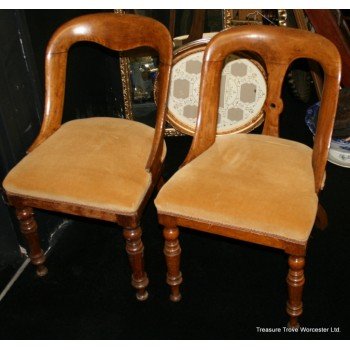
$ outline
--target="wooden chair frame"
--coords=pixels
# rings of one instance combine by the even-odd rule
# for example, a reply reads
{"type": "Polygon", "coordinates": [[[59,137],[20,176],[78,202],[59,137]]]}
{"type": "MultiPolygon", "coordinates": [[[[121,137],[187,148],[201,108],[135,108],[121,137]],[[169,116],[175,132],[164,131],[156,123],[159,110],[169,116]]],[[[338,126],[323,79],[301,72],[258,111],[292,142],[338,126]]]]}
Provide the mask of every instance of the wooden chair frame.
{"type": "Polygon", "coordinates": [[[40,133],[28,151],[32,151],[42,143],[61,126],[64,100],[67,58],[69,49],[73,44],[83,41],[93,42],[116,51],[124,51],[143,46],[152,48],[159,53],[159,101],[157,111],[155,132],[152,147],[146,167],[146,171],[151,173],[152,179],[151,185],[137,211],[129,215],[122,215],[109,211],[91,208],[78,205],[20,196],[7,193],[9,204],[15,207],[21,230],[28,244],[31,262],[35,265],[39,276],[45,276],[48,269],[44,266],[45,256],[41,248],[37,232],[37,225],[33,216],[33,208],[43,209],[113,222],[123,227],[123,234],[126,240],[126,250],[128,254],[132,270],[132,284],[137,290],[137,299],[145,300],[148,295],[146,290],[148,279],[143,267],[143,245],[141,239],[140,219],[144,208],[154,188],[161,176],[166,103],[172,60],[172,42],[169,32],[165,26],[155,20],[143,16],[109,13],[100,13],[78,17],[62,25],[53,35],[47,47],[45,66],[45,86],[46,90],[44,116],[40,133]]]}
{"type": "MultiPolygon", "coordinates": [[[[219,99],[220,79],[223,63],[228,54],[240,51],[252,52],[260,57],[265,64],[268,78],[268,87],[267,96],[264,107],[265,115],[263,134],[278,137],[279,133],[279,117],[283,107],[283,102],[281,98],[281,90],[285,74],[289,66],[295,59],[306,58],[319,62],[324,71],[324,82],[322,99],[314,142],[312,158],[316,195],[322,189],[324,182],[325,168],[337,104],[341,71],[341,60],[337,49],[330,41],[319,35],[297,29],[262,26],[246,26],[226,30],[218,34],[211,40],[206,49],[203,60],[199,110],[195,135],[184,165],[190,162],[209,148],[215,141],[219,99]]],[[[179,289],[182,279],[180,268],[180,258],[181,250],[178,239],[179,233],[178,226],[186,227],[284,250],[289,256],[289,270],[287,279],[289,298],[287,304],[287,312],[290,317],[289,327],[298,327],[298,318],[302,313],[302,292],[305,279],[303,270],[305,262],[306,247],[307,243],[301,244],[275,237],[269,237],[250,231],[224,227],[174,215],[158,214],[159,221],[164,227],[165,246],[164,250],[167,266],[167,282],[171,288],[171,301],[178,301],[182,298],[179,289]]],[[[320,205],[315,223],[322,227],[326,226],[326,217],[323,209],[320,205]]]]}

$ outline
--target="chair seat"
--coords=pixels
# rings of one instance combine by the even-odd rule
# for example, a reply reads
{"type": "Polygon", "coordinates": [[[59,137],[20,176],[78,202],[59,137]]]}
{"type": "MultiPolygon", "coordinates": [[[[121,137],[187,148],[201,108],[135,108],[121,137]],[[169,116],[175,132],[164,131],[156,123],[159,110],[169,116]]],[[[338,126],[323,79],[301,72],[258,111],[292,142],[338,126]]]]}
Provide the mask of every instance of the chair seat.
{"type": "Polygon", "coordinates": [[[137,122],[118,118],[96,117],[69,121],[64,124],[49,138],[20,161],[11,171],[4,180],[3,185],[7,193],[22,196],[67,203],[88,207],[113,211],[118,214],[132,214],[136,212],[151,183],[151,174],[144,170],[151,150],[154,132],[153,128],[137,122]]]}
{"type": "Polygon", "coordinates": [[[318,203],[318,198],[315,193],[314,176],[312,166],[312,150],[305,145],[292,141],[264,135],[240,134],[217,136],[215,143],[206,151],[178,171],[162,188],[155,201],[158,213],[186,218],[201,222],[232,228],[237,228],[244,231],[270,236],[293,242],[306,242],[311,232],[316,215],[318,203]]]}

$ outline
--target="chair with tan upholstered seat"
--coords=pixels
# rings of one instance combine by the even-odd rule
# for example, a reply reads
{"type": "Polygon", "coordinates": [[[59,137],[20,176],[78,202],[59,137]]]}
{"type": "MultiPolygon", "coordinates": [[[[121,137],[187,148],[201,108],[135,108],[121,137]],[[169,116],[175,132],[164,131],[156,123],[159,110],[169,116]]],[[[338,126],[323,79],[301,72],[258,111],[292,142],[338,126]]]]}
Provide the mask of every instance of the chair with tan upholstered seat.
{"type": "Polygon", "coordinates": [[[37,274],[41,276],[46,275],[45,256],[41,250],[32,208],[39,208],[114,222],[122,226],[132,271],[132,284],[137,290],[137,299],[142,300],[147,298],[148,279],[143,267],[143,245],[141,240],[140,217],[154,187],[159,179],[166,150],[163,138],[165,112],[172,57],[172,42],[168,30],[160,23],[152,19],[140,16],[109,13],[101,13],[79,17],[66,23],[55,32],[48,45],[46,56],[46,93],[44,119],[40,133],[29,150],[29,154],[20,161],[9,173],[3,183],[10,204],[15,206],[22,232],[27,240],[32,263],[37,266],[37,274]],[[116,51],[123,51],[142,46],[149,47],[158,52],[161,84],[155,129],[140,123],[124,119],[108,117],[94,117],[70,121],[61,125],[65,87],[66,64],[69,48],[74,44],[81,41],[90,41],[116,51]]]}
{"type": "Polygon", "coordinates": [[[167,264],[167,282],[171,287],[171,300],[178,301],[181,297],[179,289],[182,279],[180,264],[179,226],[181,226],[284,250],[289,256],[289,272],[287,278],[289,297],[286,310],[290,317],[289,327],[298,327],[298,317],[302,312],[302,292],[304,281],[304,266],[307,243],[315,221],[324,224],[323,211],[318,203],[318,195],[323,186],[326,162],[337,104],[341,67],[338,51],[330,41],[316,34],[295,29],[260,26],[242,26],[221,32],[212,39],[206,48],[203,61],[198,118],[195,134],[190,150],[182,167],[161,189],[155,201],[158,213],[159,222],[164,225],[165,253],[167,264]],[[221,70],[226,56],[237,51],[252,52],[260,56],[266,67],[268,81],[267,96],[264,106],[265,120],[262,135],[244,134],[216,135],[221,70]],[[303,57],[318,61],[324,69],[324,90],[313,149],[298,142],[279,138],[279,116],[282,110],[281,90],[286,71],[293,60],[303,57]]]}

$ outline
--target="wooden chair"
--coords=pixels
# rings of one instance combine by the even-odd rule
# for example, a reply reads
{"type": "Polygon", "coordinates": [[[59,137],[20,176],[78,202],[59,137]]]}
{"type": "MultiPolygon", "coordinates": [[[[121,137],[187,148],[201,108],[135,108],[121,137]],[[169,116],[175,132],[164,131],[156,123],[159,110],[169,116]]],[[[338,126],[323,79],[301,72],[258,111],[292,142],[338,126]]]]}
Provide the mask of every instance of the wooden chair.
{"type": "Polygon", "coordinates": [[[297,29],[256,26],[241,26],[218,33],[209,43],[204,55],[197,126],[192,144],[183,166],[163,187],[155,200],[159,221],[164,227],[165,246],[164,250],[167,266],[167,282],[171,287],[171,301],[179,301],[181,297],[179,289],[181,283],[179,234],[178,225],[219,235],[281,249],[289,255],[289,270],[287,278],[289,298],[287,304],[287,312],[290,317],[289,327],[298,327],[298,318],[302,313],[302,291],[304,283],[304,267],[307,242],[315,220],[325,225],[322,208],[318,210],[318,195],[324,184],[325,168],[337,104],[341,67],[340,56],[335,46],[322,36],[297,29]],[[225,56],[236,51],[251,51],[259,55],[265,64],[268,78],[267,98],[264,105],[265,119],[262,135],[244,134],[235,134],[216,136],[217,115],[219,100],[220,74],[225,56]],[[324,69],[325,83],[313,150],[303,144],[279,138],[279,116],[282,110],[281,89],[285,74],[292,61],[303,57],[318,61],[324,69]]]}
{"type": "Polygon", "coordinates": [[[163,139],[165,110],[172,58],[172,42],[168,30],[160,23],[152,19],[140,16],[109,13],[101,13],[78,17],[64,24],[54,33],[47,47],[46,60],[46,93],[44,118],[40,133],[24,158],[10,171],[3,183],[10,204],[15,207],[21,230],[28,243],[30,259],[40,277],[46,274],[45,257],[40,245],[32,208],[38,208],[114,222],[122,226],[132,271],[132,285],[137,289],[137,300],[145,300],[148,295],[146,290],[148,279],[143,266],[143,245],[141,239],[140,217],[155,185],[159,179],[166,150],[163,139]],[[155,129],[134,121],[119,118],[103,117],[95,117],[73,120],[61,125],[64,101],[66,68],[68,51],[71,46],[80,41],[93,42],[113,50],[123,51],[142,46],[150,47],[159,53],[161,84],[155,129]]]}

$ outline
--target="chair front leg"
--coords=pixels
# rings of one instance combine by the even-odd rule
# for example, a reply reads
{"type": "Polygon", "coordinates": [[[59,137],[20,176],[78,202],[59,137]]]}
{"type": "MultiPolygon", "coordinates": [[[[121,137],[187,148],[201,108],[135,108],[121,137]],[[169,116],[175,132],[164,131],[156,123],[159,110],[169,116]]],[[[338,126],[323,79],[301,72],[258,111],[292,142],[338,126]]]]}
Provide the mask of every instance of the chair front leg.
{"type": "Polygon", "coordinates": [[[302,256],[296,256],[290,255],[288,261],[289,267],[289,271],[287,277],[288,292],[289,298],[287,302],[287,306],[286,310],[290,318],[288,325],[289,328],[298,328],[299,326],[298,317],[302,314],[303,310],[302,298],[303,288],[305,282],[304,273],[305,258],[302,256]]]}
{"type": "Polygon", "coordinates": [[[24,208],[16,208],[16,215],[19,221],[20,225],[20,230],[24,237],[28,246],[29,250],[29,258],[31,259],[31,263],[36,266],[36,272],[38,276],[43,277],[49,272],[44,264],[46,258],[41,247],[39,237],[37,231],[37,224],[34,218],[33,208],[26,207],[24,208]]]}
{"type": "Polygon", "coordinates": [[[182,282],[182,275],[180,269],[180,264],[181,248],[178,240],[179,232],[178,227],[164,227],[163,234],[165,239],[164,252],[166,260],[167,268],[167,277],[166,281],[171,288],[170,301],[177,302],[181,300],[181,295],[179,289],[179,287],[182,282]]]}
{"type": "Polygon", "coordinates": [[[146,289],[149,283],[147,275],[144,269],[144,256],[143,258],[144,247],[141,238],[142,232],[140,226],[133,228],[123,228],[123,235],[126,241],[126,249],[129,259],[132,271],[132,278],[131,283],[133,287],[137,289],[136,298],[140,301],[145,301],[148,297],[148,293],[146,289]]]}

